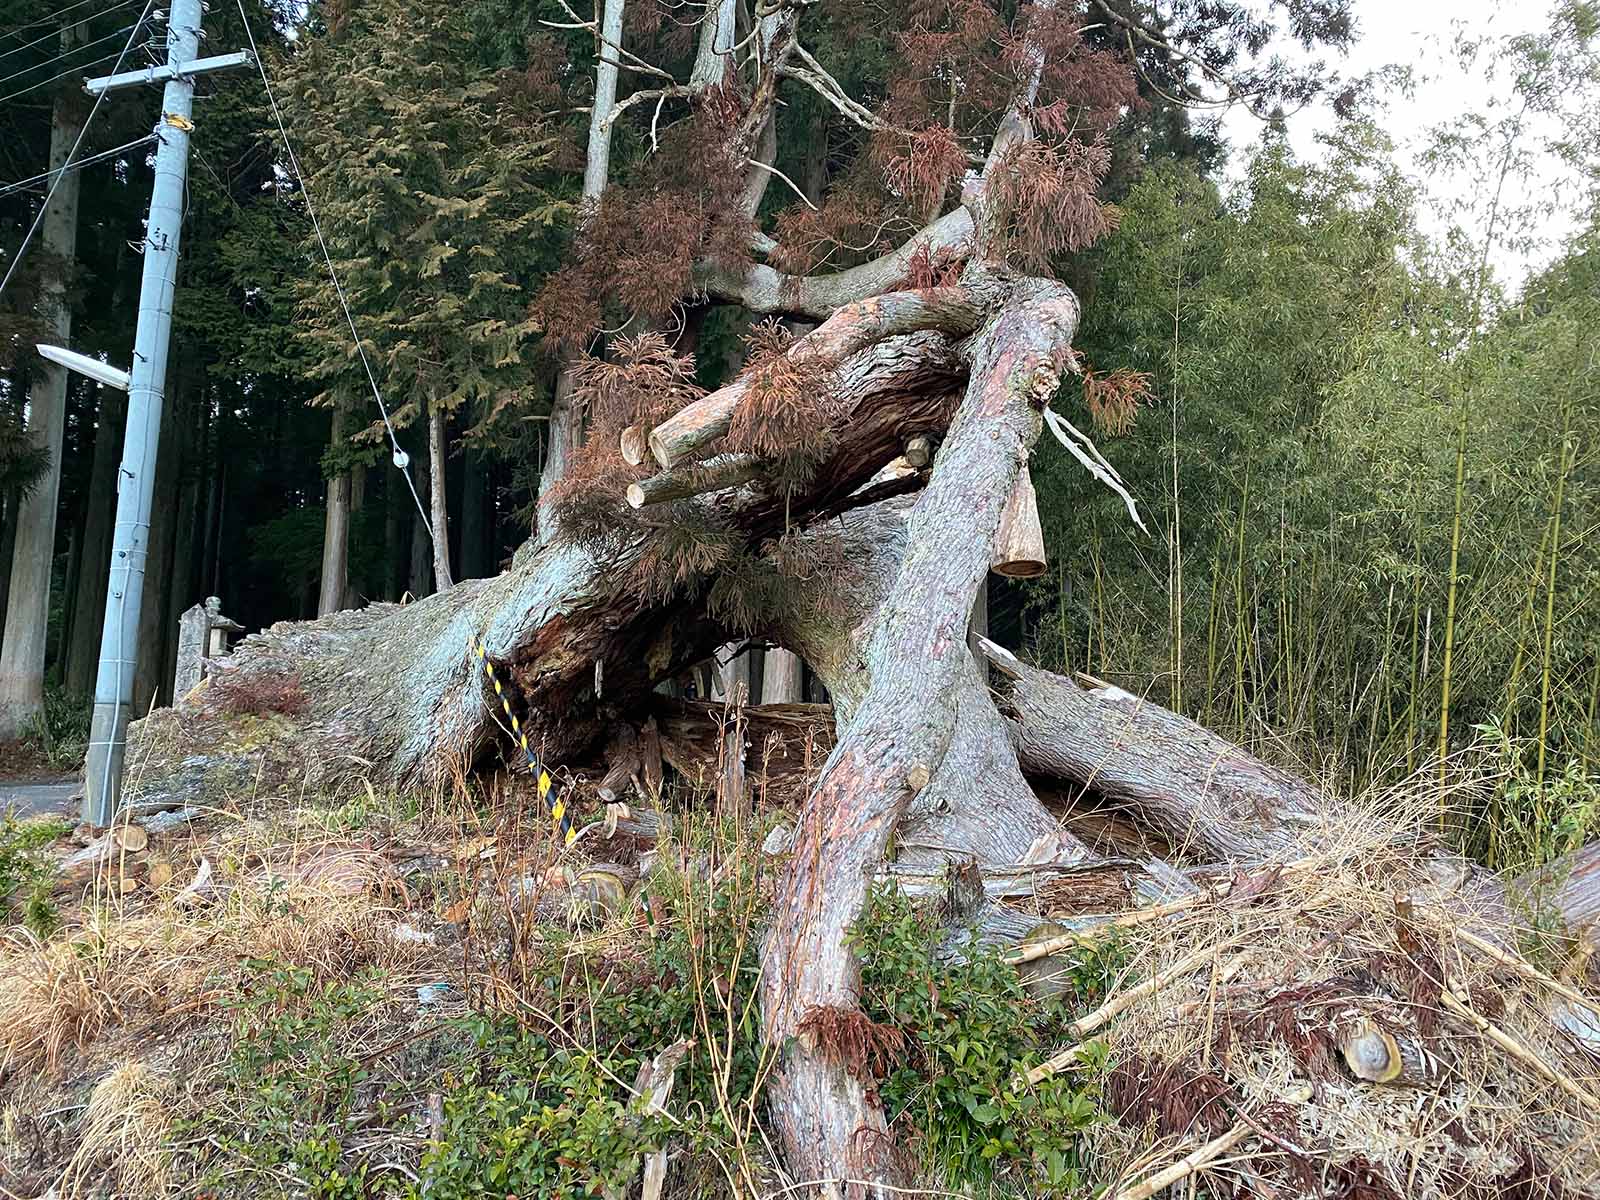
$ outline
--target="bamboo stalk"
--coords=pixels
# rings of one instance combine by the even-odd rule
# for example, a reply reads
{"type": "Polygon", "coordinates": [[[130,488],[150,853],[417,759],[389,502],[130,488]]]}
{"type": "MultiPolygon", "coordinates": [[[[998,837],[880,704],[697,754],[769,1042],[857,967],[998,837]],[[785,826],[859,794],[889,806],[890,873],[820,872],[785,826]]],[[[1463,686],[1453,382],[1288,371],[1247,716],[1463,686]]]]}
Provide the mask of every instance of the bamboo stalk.
{"type": "Polygon", "coordinates": [[[1146,1200],[1200,1170],[1224,1154],[1252,1131],[1248,1125],[1241,1124],[1196,1149],[1181,1159],[1130,1187],[1111,1194],[1107,1200],[1146,1200]]]}
{"type": "Polygon", "coordinates": [[[1449,724],[1456,613],[1459,594],[1459,566],[1465,496],[1465,467],[1470,408],[1470,391],[1461,398],[1456,453],[1456,467],[1443,654],[1437,763],[1438,785],[1436,819],[1442,829],[1445,820],[1447,771],[1449,748],[1449,724]]]}
{"type": "MultiPolygon", "coordinates": [[[[1032,943],[1008,954],[1005,961],[1014,964],[1021,964],[1077,947],[1093,944],[1103,932],[1146,924],[1193,909],[1204,903],[1225,898],[1235,885],[1231,879],[1222,881],[1209,891],[1195,893],[1180,899],[1128,911],[1076,931],[1032,943]]],[[[1308,858],[1292,861],[1279,868],[1280,876],[1307,870],[1323,864],[1323,860],[1308,858]]]]}
{"type": "Polygon", "coordinates": [[[1248,623],[1246,619],[1244,575],[1246,519],[1249,501],[1250,481],[1249,463],[1247,463],[1237,522],[1237,552],[1234,583],[1235,603],[1234,655],[1235,676],[1233,682],[1235,694],[1234,733],[1242,739],[1245,729],[1245,699],[1244,678],[1247,659],[1248,623]]]}
{"type": "Polygon", "coordinates": [[[1563,408],[1561,453],[1553,505],[1546,602],[1542,681],[1536,779],[1543,783],[1546,763],[1552,676],[1553,642],[1557,569],[1560,553],[1561,524],[1565,482],[1570,465],[1570,402],[1563,408]]]}
{"type": "Polygon", "coordinates": [[[1414,561],[1410,671],[1410,685],[1407,708],[1406,751],[1406,773],[1409,777],[1415,771],[1415,759],[1417,724],[1417,699],[1419,692],[1419,651],[1421,640],[1421,597],[1422,575],[1421,505],[1413,489],[1413,501],[1415,508],[1416,526],[1414,534],[1414,561]]]}

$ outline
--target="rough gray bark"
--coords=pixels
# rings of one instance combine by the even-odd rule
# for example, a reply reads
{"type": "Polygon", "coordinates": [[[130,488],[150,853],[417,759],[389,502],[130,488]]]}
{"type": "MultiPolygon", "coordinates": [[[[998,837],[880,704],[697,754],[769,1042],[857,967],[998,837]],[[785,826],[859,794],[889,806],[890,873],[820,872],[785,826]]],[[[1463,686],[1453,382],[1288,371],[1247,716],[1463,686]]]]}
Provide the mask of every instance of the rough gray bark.
{"type": "MultiPolygon", "coordinates": [[[[348,550],[351,507],[351,476],[349,470],[341,470],[328,479],[326,486],[325,524],[317,612],[320,617],[345,607],[349,589],[348,570],[348,550]]],[[[337,405],[331,410],[330,445],[336,452],[344,450],[346,435],[346,417],[343,407],[337,405]]]]}
{"type": "Polygon", "coordinates": [[[625,0],[606,0],[600,16],[598,62],[595,93],[592,108],[582,193],[586,201],[597,202],[609,179],[609,168],[612,122],[608,120],[615,106],[619,64],[618,51],[622,43],[625,0]]]}
{"type": "Polygon", "coordinates": [[[1177,851],[1216,860],[1234,860],[1291,854],[1315,824],[1322,797],[1302,780],[1265,763],[1186,718],[1110,685],[1082,688],[1063,677],[1029,667],[987,639],[980,646],[993,668],[1001,710],[1016,724],[1018,757],[1026,770],[1089,787],[1107,800],[1126,805],[1161,832],[1177,851]]]}
{"type": "MultiPolygon", "coordinates": [[[[28,425],[30,438],[49,452],[49,466],[19,506],[0,650],[0,742],[20,738],[42,714],[47,630],[65,418],[67,370],[56,364],[41,360],[33,363],[28,425]]],[[[41,244],[69,270],[75,259],[80,187],[80,174],[69,171],[58,178],[41,226],[41,244]]],[[[85,109],[79,98],[62,89],[53,103],[49,168],[60,171],[81,130],[85,109]]],[[[70,345],[71,319],[65,276],[57,276],[44,282],[39,309],[57,344],[70,345]]],[[[67,53],[77,44],[76,25],[62,32],[62,50],[67,53]]]]}
{"type": "MultiPolygon", "coordinates": [[[[716,0],[707,5],[690,81],[690,88],[703,89],[720,84],[725,77],[736,39],[735,32],[737,6],[735,0],[716,0]]],[[[614,80],[611,99],[614,104],[614,80]]]]}
{"type": "MultiPolygon", "coordinates": [[[[729,632],[700,614],[692,596],[666,606],[617,592],[616,579],[625,577],[641,548],[629,543],[601,560],[561,540],[541,547],[527,547],[507,573],[402,606],[383,605],[306,624],[282,624],[239,644],[229,663],[240,679],[298,676],[311,704],[292,736],[299,760],[337,762],[352,753],[371,763],[373,781],[399,787],[437,784],[449,777],[452,758],[472,760],[498,737],[466,650],[468,635],[487,635],[489,649],[525,693],[540,698],[527,726],[553,760],[586,748],[606,728],[608,717],[728,640],[729,632]],[[593,692],[597,661],[604,681],[604,707],[593,692]]],[[[927,331],[870,344],[838,367],[833,390],[845,414],[835,455],[820,466],[805,492],[788,498],[753,487],[694,503],[717,503],[756,545],[782,531],[787,520],[845,500],[893,456],[911,432],[939,428],[948,418],[948,395],[962,375],[951,341],[967,329],[946,335],[927,331]]]]}
{"type": "Polygon", "coordinates": [[[710,262],[697,265],[696,283],[717,299],[738,303],[756,313],[785,314],[823,321],[840,307],[889,290],[901,284],[908,275],[914,258],[924,250],[936,258],[968,244],[974,231],[973,215],[963,206],[942,217],[910,239],[892,253],[850,269],[826,275],[796,276],[757,262],[737,271],[710,262]]]}

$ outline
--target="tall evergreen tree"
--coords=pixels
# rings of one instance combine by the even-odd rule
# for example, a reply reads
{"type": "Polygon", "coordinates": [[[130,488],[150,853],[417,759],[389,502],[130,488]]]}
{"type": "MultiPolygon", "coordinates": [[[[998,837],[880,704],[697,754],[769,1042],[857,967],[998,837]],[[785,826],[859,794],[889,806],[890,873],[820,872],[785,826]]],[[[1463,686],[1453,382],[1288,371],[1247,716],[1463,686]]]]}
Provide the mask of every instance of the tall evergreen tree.
{"type": "MultiPolygon", "coordinates": [[[[561,218],[567,207],[539,181],[554,147],[522,76],[481,67],[468,23],[459,4],[380,0],[339,12],[282,67],[290,119],[322,230],[374,375],[398,427],[426,420],[435,585],[450,586],[447,475],[449,420],[458,410],[478,424],[528,402],[533,370],[528,344],[540,330],[527,311],[524,289],[541,255],[540,236],[561,218]]],[[[371,390],[334,285],[325,271],[306,277],[300,296],[305,338],[316,354],[312,372],[325,386],[317,402],[372,414],[371,390]]],[[[368,443],[384,440],[383,428],[374,422],[355,436],[368,443]]]]}

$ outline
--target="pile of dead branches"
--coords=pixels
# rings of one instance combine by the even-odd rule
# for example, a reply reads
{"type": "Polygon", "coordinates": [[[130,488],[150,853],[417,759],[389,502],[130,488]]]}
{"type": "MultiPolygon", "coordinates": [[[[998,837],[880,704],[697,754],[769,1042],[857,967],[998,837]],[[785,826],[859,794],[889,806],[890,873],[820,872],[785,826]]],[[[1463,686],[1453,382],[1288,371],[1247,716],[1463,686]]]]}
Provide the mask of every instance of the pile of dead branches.
{"type": "Polygon", "coordinates": [[[1099,1038],[1111,1052],[1103,1099],[1118,1122],[1102,1127],[1097,1150],[1117,1178],[1108,1195],[1140,1200],[1194,1175],[1208,1191],[1261,1196],[1459,1197],[1593,1195],[1600,1179],[1600,994],[1586,980],[1589,942],[1555,942],[1495,901],[1475,903],[1441,877],[1440,860],[1422,838],[1398,837],[1392,820],[1349,812],[1325,819],[1318,853],[1276,865],[1187,876],[1188,894],[1128,911],[1013,954],[1018,962],[1071,964],[1075,945],[1115,936],[1126,951],[1126,968],[1106,1002],[1071,1026],[1072,1042],[1017,1082],[1021,1087],[1078,1065],[1086,1043],[1099,1038]]]}

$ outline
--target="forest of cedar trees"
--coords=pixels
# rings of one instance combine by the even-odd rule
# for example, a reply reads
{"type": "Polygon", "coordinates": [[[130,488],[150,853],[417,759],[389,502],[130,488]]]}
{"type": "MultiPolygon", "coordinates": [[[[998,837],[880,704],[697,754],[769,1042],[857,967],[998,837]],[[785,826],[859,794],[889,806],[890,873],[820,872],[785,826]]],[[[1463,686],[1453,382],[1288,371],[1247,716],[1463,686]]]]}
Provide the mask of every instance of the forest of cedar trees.
{"type": "Polygon", "coordinates": [[[84,79],[165,62],[168,13],[147,0],[0,0],[0,1196],[521,1197],[1574,1197],[1600,1194],[1600,7],[1576,0],[1415,15],[1429,57],[1377,42],[1394,15],[1361,0],[233,0],[204,12],[202,56],[255,47],[245,64],[197,75],[169,359],[163,384],[122,809],[107,828],[78,820],[101,649],[130,396],[40,357],[43,342],[126,368],[132,359],[163,93],[157,84],[88,95],[84,79]],[[238,627],[193,663],[179,619],[208,600],[238,627]]]}

